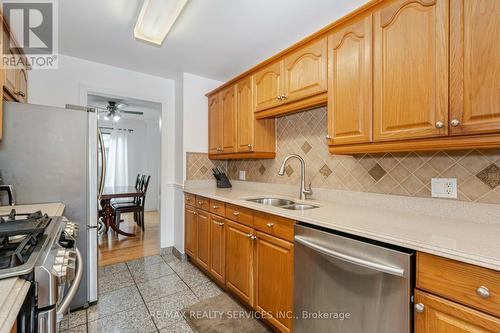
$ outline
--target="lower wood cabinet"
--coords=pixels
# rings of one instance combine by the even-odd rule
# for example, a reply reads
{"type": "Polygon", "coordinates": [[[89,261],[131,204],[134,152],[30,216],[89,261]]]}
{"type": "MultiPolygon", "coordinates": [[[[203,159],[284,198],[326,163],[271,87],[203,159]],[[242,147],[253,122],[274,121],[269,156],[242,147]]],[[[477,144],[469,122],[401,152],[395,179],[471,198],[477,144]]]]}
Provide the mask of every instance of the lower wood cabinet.
{"type": "Polygon", "coordinates": [[[440,332],[453,333],[458,333],[475,332],[479,333],[494,332],[500,332],[500,319],[458,304],[440,297],[416,289],[415,296],[415,302],[418,306],[418,310],[415,311],[415,333],[436,333],[440,332]]]}
{"type": "Polygon", "coordinates": [[[227,227],[224,218],[211,214],[210,217],[210,251],[209,270],[213,277],[217,280],[222,284],[226,283],[225,282],[225,275],[226,237],[226,233],[225,231],[227,227]]]}
{"type": "Polygon", "coordinates": [[[254,307],[259,311],[266,313],[267,319],[282,332],[290,332],[292,327],[293,291],[293,244],[287,241],[257,231],[255,234],[254,262],[255,272],[254,277],[255,292],[254,307]]]}
{"type": "Polygon", "coordinates": [[[241,300],[245,301],[248,305],[253,306],[253,244],[252,235],[253,229],[238,223],[231,221],[227,221],[226,238],[226,284],[227,288],[237,295],[241,300]]]}
{"type": "Polygon", "coordinates": [[[209,213],[198,209],[196,214],[197,232],[197,253],[196,260],[199,265],[204,269],[209,270],[210,262],[210,226],[209,213]]]}
{"type": "Polygon", "coordinates": [[[195,208],[186,204],[185,209],[185,252],[194,259],[197,255],[197,226],[196,215],[197,213],[195,208]]]}

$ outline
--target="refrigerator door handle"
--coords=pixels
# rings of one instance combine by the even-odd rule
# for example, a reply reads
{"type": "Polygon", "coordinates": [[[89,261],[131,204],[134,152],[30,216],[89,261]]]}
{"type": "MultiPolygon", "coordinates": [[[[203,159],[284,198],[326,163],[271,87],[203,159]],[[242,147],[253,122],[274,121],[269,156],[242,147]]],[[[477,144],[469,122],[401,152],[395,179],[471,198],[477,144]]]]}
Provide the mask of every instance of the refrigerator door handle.
{"type": "Polygon", "coordinates": [[[106,175],[106,155],[103,137],[100,128],[98,128],[98,137],[99,143],[101,147],[101,178],[99,182],[98,197],[100,198],[103,192],[105,179],[106,175]]]}

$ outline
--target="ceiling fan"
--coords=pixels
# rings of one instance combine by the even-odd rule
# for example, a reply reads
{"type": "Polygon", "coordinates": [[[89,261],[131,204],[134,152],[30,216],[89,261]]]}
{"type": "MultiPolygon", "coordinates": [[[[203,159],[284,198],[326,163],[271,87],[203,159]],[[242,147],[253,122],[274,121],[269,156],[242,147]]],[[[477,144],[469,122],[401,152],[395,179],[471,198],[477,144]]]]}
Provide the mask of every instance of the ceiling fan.
{"type": "Polygon", "coordinates": [[[99,109],[99,114],[104,114],[103,119],[106,120],[111,120],[111,119],[115,122],[119,121],[122,116],[122,114],[126,114],[143,115],[143,112],[138,111],[126,110],[127,104],[121,102],[119,103],[115,101],[108,101],[108,105],[105,108],[97,106],[91,106],[99,109]]]}

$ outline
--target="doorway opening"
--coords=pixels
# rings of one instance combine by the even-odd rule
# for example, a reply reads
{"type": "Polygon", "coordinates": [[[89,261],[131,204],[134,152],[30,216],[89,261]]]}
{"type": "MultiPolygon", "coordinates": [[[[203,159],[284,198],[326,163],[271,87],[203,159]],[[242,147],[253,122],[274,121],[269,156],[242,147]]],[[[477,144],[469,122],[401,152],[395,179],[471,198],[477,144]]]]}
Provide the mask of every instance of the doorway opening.
{"type": "Polygon", "coordinates": [[[105,94],[89,93],[87,97],[87,104],[97,110],[101,143],[99,149],[102,153],[98,159],[98,180],[103,179],[99,215],[98,252],[98,266],[104,266],[159,254],[160,250],[160,170],[161,132],[161,103],[141,100],[124,96],[113,96],[105,94]]]}

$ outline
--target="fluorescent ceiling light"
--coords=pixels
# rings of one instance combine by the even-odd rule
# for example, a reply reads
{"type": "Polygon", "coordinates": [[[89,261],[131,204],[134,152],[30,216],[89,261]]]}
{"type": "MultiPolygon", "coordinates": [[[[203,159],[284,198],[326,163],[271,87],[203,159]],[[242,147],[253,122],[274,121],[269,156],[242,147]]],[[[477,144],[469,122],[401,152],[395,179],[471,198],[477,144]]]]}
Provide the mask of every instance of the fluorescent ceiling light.
{"type": "Polygon", "coordinates": [[[169,31],[175,22],[188,0],[143,0],[143,4],[137,21],[134,30],[134,34],[135,38],[139,39],[158,45],[162,44],[169,31]]]}

